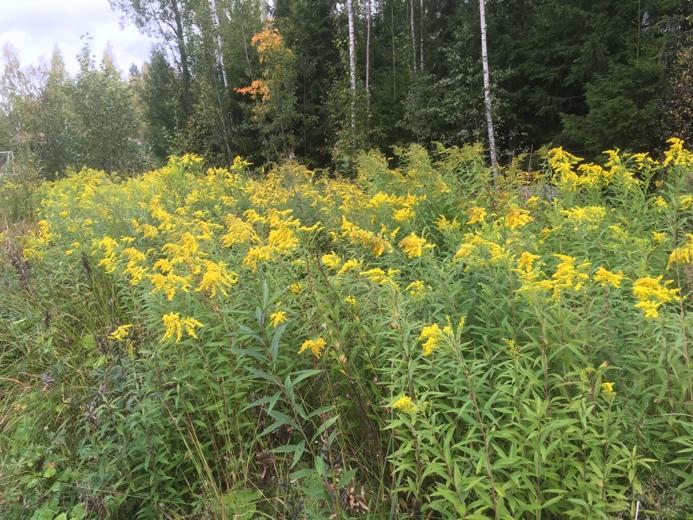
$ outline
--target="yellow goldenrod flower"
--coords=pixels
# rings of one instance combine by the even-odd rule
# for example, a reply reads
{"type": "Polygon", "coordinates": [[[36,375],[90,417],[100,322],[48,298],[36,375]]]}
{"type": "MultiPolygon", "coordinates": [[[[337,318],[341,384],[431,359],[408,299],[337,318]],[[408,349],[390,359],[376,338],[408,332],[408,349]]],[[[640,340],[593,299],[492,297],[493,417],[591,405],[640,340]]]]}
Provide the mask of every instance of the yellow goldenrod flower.
{"type": "Polygon", "coordinates": [[[356,307],[358,304],[357,300],[353,295],[349,295],[344,299],[345,303],[346,303],[354,307],[356,307]]]}
{"type": "Polygon", "coordinates": [[[567,255],[555,254],[554,256],[561,261],[557,266],[556,270],[552,276],[553,288],[555,297],[559,296],[563,289],[572,289],[578,292],[582,287],[584,282],[588,279],[588,274],[584,272],[589,268],[590,262],[584,261],[576,266],[576,259],[567,255]]]}
{"type": "Polygon", "coordinates": [[[423,327],[419,336],[419,340],[423,342],[422,348],[423,356],[428,356],[444,341],[446,334],[451,334],[451,327],[447,326],[442,329],[435,323],[430,325],[423,327]]]}
{"type": "Polygon", "coordinates": [[[122,325],[118,327],[110,334],[109,334],[108,338],[115,341],[124,341],[129,335],[129,331],[134,325],[128,324],[126,325],[122,325]]]}
{"type": "Polygon", "coordinates": [[[606,215],[606,209],[601,206],[585,206],[583,207],[578,206],[561,211],[565,218],[574,224],[587,223],[593,224],[603,220],[606,215]]]}
{"type": "Polygon", "coordinates": [[[97,242],[97,247],[103,250],[104,254],[102,258],[99,262],[100,266],[104,267],[105,271],[110,274],[115,272],[117,267],[117,261],[116,254],[117,242],[111,236],[105,236],[97,242]]]}
{"type": "Polygon", "coordinates": [[[666,242],[667,238],[667,234],[663,232],[659,232],[653,231],[652,234],[652,239],[655,243],[660,245],[666,242]]]}
{"type": "Polygon", "coordinates": [[[270,322],[271,326],[276,328],[283,323],[287,321],[287,317],[286,312],[280,310],[276,311],[270,315],[270,322]]]}
{"type": "Polygon", "coordinates": [[[658,309],[666,303],[680,300],[679,288],[671,288],[667,287],[673,282],[669,281],[661,283],[663,276],[661,275],[657,277],[643,277],[636,280],[633,284],[633,293],[638,301],[635,307],[641,309],[646,318],[655,319],[659,317],[658,309]]]}
{"type": "Polygon", "coordinates": [[[505,225],[512,230],[522,227],[534,220],[528,211],[522,208],[517,207],[513,206],[509,210],[505,216],[505,225]]]}
{"type": "Polygon", "coordinates": [[[300,354],[308,350],[310,350],[316,359],[319,359],[326,345],[326,342],[323,338],[319,337],[314,339],[310,339],[303,342],[298,352],[300,354]]]}
{"type": "Polygon", "coordinates": [[[370,281],[378,284],[383,285],[390,281],[390,278],[386,272],[379,268],[373,268],[368,270],[360,272],[360,275],[366,278],[370,281]]]}
{"type": "Polygon", "coordinates": [[[665,158],[661,165],[668,166],[669,164],[685,166],[693,164],[693,153],[685,149],[683,145],[683,140],[679,138],[673,137],[667,140],[671,147],[665,153],[665,158]]]}
{"type": "Polygon", "coordinates": [[[400,397],[391,404],[391,408],[406,413],[412,414],[417,412],[418,408],[414,403],[411,398],[405,395],[400,397]]]}
{"type": "Polygon", "coordinates": [[[654,202],[655,207],[660,210],[667,209],[669,206],[666,200],[661,196],[657,196],[654,202]]]}
{"type": "Polygon", "coordinates": [[[357,270],[361,269],[361,262],[356,259],[348,259],[342,266],[338,273],[340,275],[341,275],[353,270],[357,270]]]}
{"type": "Polygon", "coordinates": [[[508,348],[510,356],[514,359],[516,359],[519,353],[519,350],[516,343],[513,339],[503,339],[506,344],[508,348]]]}
{"type": "Polygon", "coordinates": [[[438,230],[442,232],[453,232],[459,230],[461,226],[455,217],[450,222],[444,215],[440,215],[436,221],[435,224],[438,230]]]}
{"type": "Polygon", "coordinates": [[[228,214],[225,218],[227,233],[222,236],[220,240],[223,245],[227,247],[231,247],[237,244],[244,244],[258,241],[257,235],[252,225],[238,217],[232,214],[228,214]]]}
{"type": "Polygon", "coordinates": [[[297,295],[301,293],[303,289],[303,285],[299,282],[298,282],[291,284],[289,287],[290,292],[294,295],[297,295]]]}
{"type": "Polygon", "coordinates": [[[150,282],[153,286],[152,293],[154,294],[160,292],[164,294],[170,302],[178,291],[189,292],[190,286],[190,278],[177,275],[171,271],[166,274],[156,273],[148,276],[150,282]]]}
{"type": "Polygon", "coordinates": [[[182,340],[184,333],[189,337],[197,339],[197,329],[202,328],[202,323],[191,317],[181,318],[179,313],[172,312],[162,316],[162,321],[165,329],[165,333],[161,340],[163,342],[169,340],[174,340],[176,344],[182,340]]]}
{"type": "Polygon", "coordinates": [[[410,207],[407,207],[396,210],[393,215],[394,220],[398,222],[406,222],[412,220],[416,215],[414,211],[410,207]]]}
{"type": "Polygon", "coordinates": [[[616,395],[615,394],[614,387],[614,383],[610,382],[605,382],[601,384],[601,388],[602,392],[608,396],[616,395]]]}
{"type": "Polygon", "coordinates": [[[348,221],[346,217],[342,215],[342,236],[349,240],[353,245],[360,245],[365,247],[370,250],[375,257],[378,257],[385,253],[390,251],[392,247],[387,239],[370,231],[363,229],[348,221]]]}
{"type": "Polygon", "coordinates": [[[599,283],[606,288],[610,286],[615,288],[619,288],[624,277],[623,273],[621,272],[616,273],[609,271],[603,267],[599,267],[594,274],[593,278],[595,282],[599,283]]]}
{"type": "Polygon", "coordinates": [[[522,279],[526,280],[530,280],[535,279],[538,275],[538,273],[534,266],[535,262],[541,258],[539,255],[535,255],[526,251],[520,255],[520,257],[517,262],[517,266],[516,271],[522,279]]]}
{"type": "Polygon", "coordinates": [[[321,263],[325,266],[331,269],[336,269],[340,267],[341,263],[341,258],[335,252],[331,252],[326,254],[321,257],[321,263]]]}
{"type": "Polygon", "coordinates": [[[425,283],[421,280],[416,280],[408,285],[405,290],[408,291],[409,295],[413,298],[417,298],[421,296],[426,290],[425,283]]]}
{"type": "Polygon", "coordinates": [[[236,273],[227,271],[225,264],[213,262],[208,260],[203,260],[205,270],[199,286],[195,292],[204,292],[208,294],[210,298],[214,298],[219,290],[224,296],[228,295],[226,288],[237,283],[238,278],[236,273]]]}
{"type": "Polygon", "coordinates": [[[428,243],[424,238],[417,236],[415,233],[411,233],[399,242],[399,246],[406,254],[408,258],[413,258],[422,256],[424,249],[429,249],[433,247],[433,245],[428,243]]]}
{"type": "Polygon", "coordinates": [[[671,267],[675,264],[693,264],[693,234],[688,234],[686,243],[680,247],[673,249],[669,256],[667,267],[671,267]]]}
{"type": "Polygon", "coordinates": [[[270,231],[268,239],[269,245],[277,251],[282,252],[288,252],[293,250],[297,247],[299,242],[298,238],[293,231],[287,226],[284,225],[276,229],[270,231]]]}
{"type": "Polygon", "coordinates": [[[526,206],[530,208],[536,208],[542,200],[537,196],[535,195],[530,197],[525,201],[526,206]]]}
{"type": "Polygon", "coordinates": [[[273,257],[274,249],[270,246],[256,246],[250,248],[247,252],[243,260],[243,265],[248,266],[254,273],[257,269],[258,263],[262,261],[269,261],[273,257]]]}
{"type": "Polygon", "coordinates": [[[466,212],[468,217],[467,224],[483,223],[487,215],[487,212],[485,208],[477,206],[471,206],[466,212]]]}

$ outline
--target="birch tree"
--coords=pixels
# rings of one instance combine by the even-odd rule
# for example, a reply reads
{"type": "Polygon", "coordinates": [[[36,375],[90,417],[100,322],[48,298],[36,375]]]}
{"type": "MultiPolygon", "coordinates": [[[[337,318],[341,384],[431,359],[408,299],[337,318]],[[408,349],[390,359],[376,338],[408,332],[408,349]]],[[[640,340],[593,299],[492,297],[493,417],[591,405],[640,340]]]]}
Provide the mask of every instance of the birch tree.
{"type": "Polygon", "coordinates": [[[222,82],[226,92],[228,89],[228,82],[224,60],[222,42],[220,28],[220,21],[218,13],[217,4],[216,0],[209,0],[209,6],[211,14],[214,34],[216,58],[217,64],[221,74],[222,82]]]}
{"type": "Polygon", "coordinates": [[[479,0],[480,23],[481,39],[484,94],[485,105],[490,156],[494,182],[498,180],[498,170],[493,121],[492,112],[492,100],[490,86],[490,78],[488,58],[486,30],[485,5],[485,0],[479,0]]]}
{"type": "Polygon", "coordinates": [[[352,150],[355,145],[356,125],[356,65],[355,42],[354,17],[353,0],[347,0],[348,29],[349,35],[349,72],[351,99],[350,106],[350,120],[351,132],[352,150]]]}
{"type": "Polygon", "coordinates": [[[370,120],[370,53],[371,27],[372,23],[371,0],[366,0],[365,4],[366,8],[366,47],[365,70],[365,79],[366,101],[366,111],[368,120],[370,120]]]}

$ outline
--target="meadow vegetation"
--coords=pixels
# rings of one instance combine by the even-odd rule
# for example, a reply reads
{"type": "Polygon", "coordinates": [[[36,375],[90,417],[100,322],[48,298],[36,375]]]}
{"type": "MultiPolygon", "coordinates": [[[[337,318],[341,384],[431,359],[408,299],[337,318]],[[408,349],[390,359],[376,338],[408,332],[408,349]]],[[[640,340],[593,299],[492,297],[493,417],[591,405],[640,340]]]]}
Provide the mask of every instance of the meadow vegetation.
{"type": "Polygon", "coordinates": [[[126,179],[88,168],[33,187],[9,182],[0,185],[3,215],[0,221],[0,517],[5,519],[294,518],[686,518],[693,508],[693,382],[689,349],[693,328],[690,293],[693,286],[693,156],[677,138],[661,157],[608,150],[601,164],[588,163],[558,147],[541,152],[541,171],[524,171],[519,156],[494,185],[480,146],[396,148],[393,158],[374,151],[358,155],[355,178],[331,177],[290,161],[261,170],[239,157],[227,168],[207,168],[201,156],[174,156],[162,168],[126,179]]]}

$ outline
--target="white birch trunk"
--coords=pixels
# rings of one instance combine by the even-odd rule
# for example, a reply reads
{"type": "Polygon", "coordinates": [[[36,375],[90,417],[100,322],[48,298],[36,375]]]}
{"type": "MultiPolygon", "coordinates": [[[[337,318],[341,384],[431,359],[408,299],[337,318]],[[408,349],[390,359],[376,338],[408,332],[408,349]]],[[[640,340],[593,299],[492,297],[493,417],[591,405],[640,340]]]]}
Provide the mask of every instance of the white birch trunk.
{"type": "Polygon", "coordinates": [[[220,25],[217,7],[216,0],[209,0],[209,4],[211,13],[215,39],[217,64],[221,73],[223,85],[225,90],[228,90],[228,83],[223,54],[222,41],[220,31],[220,25]]]}
{"type": "Polygon", "coordinates": [[[484,94],[486,113],[488,138],[491,163],[493,173],[494,183],[498,178],[498,168],[492,112],[492,102],[490,86],[490,77],[488,59],[486,31],[485,0],[479,0],[481,39],[483,76],[484,88],[484,94]]]}
{"type": "Polygon", "coordinates": [[[352,139],[352,146],[354,145],[356,129],[356,65],[355,42],[354,17],[353,0],[347,0],[349,43],[349,69],[351,98],[350,111],[350,116],[352,139]]]}
{"type": "Polygon", "coordinates": [[[420,4],[419,41],[419,54],[420,60],[419,65],[419,69],[423,74],[424,66],[424,12],[424,0],[420,0],[420,4]]]}
{"type": "Polygon", "coordinates": [[[366,17],[367,21],[366,40],[365,86],[366,94],[366,106],[367,118],[370,118],[370,50],[371,28],[372,19],[371,8],[371,0],[366,0],[366,17]]]}

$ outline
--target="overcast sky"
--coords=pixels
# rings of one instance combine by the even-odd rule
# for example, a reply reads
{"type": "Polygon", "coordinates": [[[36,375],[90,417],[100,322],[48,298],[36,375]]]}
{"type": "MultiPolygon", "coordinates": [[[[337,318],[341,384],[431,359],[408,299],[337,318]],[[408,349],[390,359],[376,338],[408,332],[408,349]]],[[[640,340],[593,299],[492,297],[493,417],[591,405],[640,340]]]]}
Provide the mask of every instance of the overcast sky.
{"type": "Polygon", "coordinates": [[[130,22],[121,29],[120,25],[121,15],[112,11],[107,0],[0,0],[0,48],[8,42],[18,51],[22,65],[32,64],[37,65],[42,58],[48,63],[55,44],[60,47],[68,70],[74,73],[78,68],[76,57],[84,42],[79,38],[87,32],[92,38],[92,51],[99,62],[108,42],[111,44],[117,65],[125,73],[133,62],[139,66],[148,58],[151,44],[150,38],[141,34],[130,22]]]}

